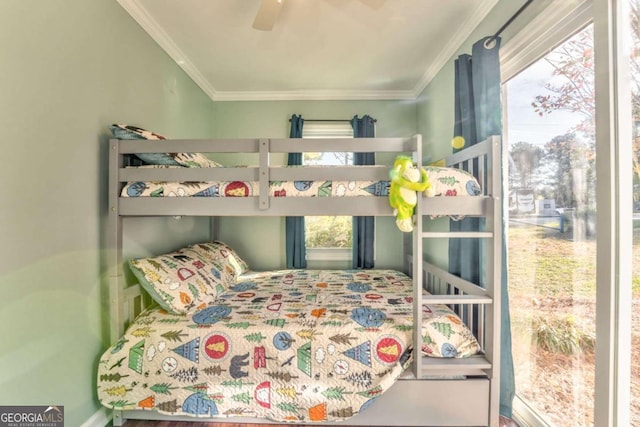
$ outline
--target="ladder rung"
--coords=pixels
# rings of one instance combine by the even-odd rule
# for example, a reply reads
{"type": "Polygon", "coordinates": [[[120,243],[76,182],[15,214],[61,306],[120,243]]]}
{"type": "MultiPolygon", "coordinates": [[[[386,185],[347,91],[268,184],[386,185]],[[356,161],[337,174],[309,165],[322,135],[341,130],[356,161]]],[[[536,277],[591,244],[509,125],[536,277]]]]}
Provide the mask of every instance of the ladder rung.
{"type": "Polygon", "coordinates": [[[493,299],[487,296],[465,295],[424,295],[422,298],[423,303],[432,304],[492,304],[493,299]]]}
{"type": "Polygon", "coordinates": [[[482,355],[465,358],[439,358],[424,356],[422,358],[422,373],[425,374],[429,373],[433,374],[445,370],[454,370],[462,374],[482,370],[491,369],[491,363],[482,355]]]}
{"type": "Polygon", "coordinates": [[[422,238],[492,238],[495,234],[492,232],[424,232],[420,234],[422,238]]]}

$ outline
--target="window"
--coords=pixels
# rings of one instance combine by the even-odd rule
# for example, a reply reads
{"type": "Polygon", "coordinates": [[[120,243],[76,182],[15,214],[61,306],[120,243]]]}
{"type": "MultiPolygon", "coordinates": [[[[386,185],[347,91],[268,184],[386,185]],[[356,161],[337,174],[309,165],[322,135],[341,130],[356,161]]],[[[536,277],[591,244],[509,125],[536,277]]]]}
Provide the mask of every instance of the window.
{"type": "MultiPolygon", "coordinates": [[[[305,230],[307,254],[307,260],[350,260],[352,256],[352,216],[306,216],[305,221],[305,230]]],[[[322,122],[305,122],[303,129],[303,138],[353,138],[353,129],[349,122],[324,121],[322,122]]],[[[303,165],[348,165],[353,164],[353,152],[328,152],[326,153],[303,153],[303,165]]]]}
{"type": "MultiPolygon", "coordinates": [[[[570,385],[565,396],[573,400],[573,405],[563,415],[556,409],[557,401],[550,408],[522,400],[521,389],[514,403],[514,414],[517,420],[531,427],[554,425],[640,426],[640,367],[638,356],[640,349],[639,326],[640,280],[640,237],[636,204],[640,194],[638,161],[639,157],[640,113],[639,77],[640,69],[640,0],[588,0],[583,2],[554,2],[503,47],[501,54],[502,75],[505,80],[505,93],[511,92],[507,103],[520,102],[516,86],[509,88],[510,80],[549,51],[562,44],[562,40],[589,22],[593,22],[593,44],[584,50],[584,65],[590,65],[575,76],[593,75],[594,85],[583,87],[576,85],[576,89],[594,89],[593,100],[586,100],[575,113],[593,107],[597,117],[597,130],[595,140],[596,163],[597,235],[595,272],[588,274],[596,279],[594,297],[596,327],[595,356],[583,353],[582,366],[592,365],[594,357],[596,366],[593,384],[586,383],[587,388],[580,390],[576,387],[583,376],[570,365],[571,374],[554,378],[555,385],[570,385]],[[588,399],[579,397],[580,392],[590,395],[592,388],[595,392],[588,399]]],[[[509,118],[505,117],[505,145],[520,141],[511,128],[512,105],[507,106],[509,118]]],[[[586,239],[586,246],[574,250],[569,260],[594,243],[586,239]]],[[[542,124],[532,129],[537,134],[549,126],[542,124]]],[[[581,275],[581,271],[575,271],[572,287],[581,275]]],[[[528,369],[531,365],[517,366],[516,371],[528,369]]],[[[519,350],[514,342],[514,360],[519,350]]],[[[576,219],[580,221],[586,217],[578,215],[576,219]]],[[[543,271],[550,271],[552,266],[547,266],[543,271]]],[[[514,339],[517,334],[512,323],[514,339]]]]}
{"type": "MultiPolygon", "coordinates": [[[[631,93],[631,129],[626,129],[630,134],[631,143],[621,147],[622,153],[632,159],[632,173],[627,185],[632,193],[630,203],[631,221],[626,222],[626,230],[630,231],[627,235],[631,236],[631,280],[629,284],[630,289],[621,288],[621,292],[626,301],[631,296],[629,305],[625,306],[625,311],[631,311],[624,315],[629,323],[620,328],[623,334],[629,334],[620,340],[629,346],[630,373],[630,425],[640,425],[640,53],[640,0],[627,0],[625,13],[628,13],[629,19],[622,31],[630,42],[630,48],[626,53],[630,68],[628,86],[631,93]]],[[[628,368],[623,367],[623,372],[628,368]]]]}
{"type": "Polygon", "coordinates": [[[517,400],[535,414],[537,422],[530,424],[588,426],[594,425],[596,274],[597,246],[595,188],[595,109],[593,55],[593,26],[591,25],[572,36],[508,81],[505,85],[507,119],[505,125],[507,131],[506,148],[508,152],[510,204],[508,227],[508,265],[513,347],[517,400]]]}

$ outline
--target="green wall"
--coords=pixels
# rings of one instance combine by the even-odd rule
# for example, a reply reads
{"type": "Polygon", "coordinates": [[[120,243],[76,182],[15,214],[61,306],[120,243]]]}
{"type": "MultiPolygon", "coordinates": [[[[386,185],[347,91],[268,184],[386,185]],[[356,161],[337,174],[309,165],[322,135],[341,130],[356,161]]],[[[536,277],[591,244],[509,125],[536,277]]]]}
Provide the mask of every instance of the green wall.
{"type": "MultiPolygon", "coordinates": [[[[492,35],[521,7],[523,3],[510,0],[500,0],[487,16],[445,64],[419,96],[416,101],[417,121],[417,132],[423,135],[423,150],[425,162],[432,162],[444,158],[452,153],[451,141],[453,136],[454,123],[455,119],[454,112],[454,61],[459,55],[464,53],[471,54],[473,44],[479,39],[492,35]]],[[[509,25],[501,35],[501,48],[505,46],[511,37],[546,7],[550,6],[551,0],[540,0],[527,7],[518,18],[509,25]]],[[[448,244],[446,240],[431,241],[425,242],[425,252],[427,259],[443,268],[447,268],[448,258],[448,244]]],[[[449,219],[439,219],[426,224],[427,229],[433,231],[444,231],[449,229],[449,219]]]]}
{"type": "MultiPolygon", "coordinates": [[[[453,57],[416,101],[318,101],[212,102],[114,0],[1,0],[0,5],[0,65],[0,121],[5,160],[0,172],[1,205],[0,214],[0,323],[0,405],[64,405],[68,426],[79,426],[100,409],[95,397],[96,363],[107,342],[106,281],[104,275],[108,124],[120,122],[138,125],[172,137],[287,137],[289,116],[294,113],[315,119],[346,119],[367,113],[378,119],[376,135],[388,137],[423,134],[426,158],[432,160],[449,154],[453,122],[453,57]]],[[[284,264],[284,221],[278,218],[224,218],[221,222],[221,238],[233,246],[257,269],[281,268],[284,264]]],[[[206,239],[209,232],[207,220],[183,218],[150,220],[127,219],[125,244],[126,258],[171,250],[180,245],[206,239]]],[[[401,235],[390,217],[377,219],[377,249],[378,268],[401,266],[401,235]]],[[[502,0],[488,18],[459,51],[469,52],[472,41],[496,30],[518,6],[507,0],[502,0]]]]}
{"type": "MultiPolygon", "coordinates": [[[[95,396],[95,374],[98,357],[105,348],[107,327],[102,316],[107,313],[103,284],[104,224],[106,212],[108,124],[125,121],[177,137],[210,137],[212,102],[129,16],[114,0],[1,0],[0,5],[0,124],[5,162],[0,169],[0,252],[0,405],[64,405],[67,426],[80,426],[100,408],[95,396]]],[[[152,241],[153,232],[164,229],[177,240],[191,241],[206,237],[209,229],[195,221],[154,221],[144,227],[132,220],[127,242],[129,254],[165,249],[152,241]]]]}
{"type": "MultiPolygon", "coordinates": [[[[487,16],[450,58],[419,96],[417,100],[417,129],[423,136],[425,160],[429,161],[436,160],[451,154],[451,140],[453,136],[454,114],[454,62],[458,55],[465,53],[471,54],[472,46],[479,39],[492,35],[522,6],[523,2],[514,2],[510,0],[500,0],[487,16]]],[[[516,33],[544,8],[550,5],[551,0],[540,0],[533,3],[525,9],[519,17],[508,26],[501,35],[501,47],[505,46],[511,37],[516,33]]]]}
{"type": "MultiPolygon", "coordinates": [[[[214,136],[223,138],[289,137],[289,119],[292,114],[299,114],[308,119],[349,119],[356,115],[361,116],[368,114],[377,119],[376,135],[380,137],[400,137],[411,136],[416,133],[416,106],[414,101],[258,101],[254,102],[215,102],[213,107],[214,127],[214,136]]],[[[244,257],[252,268],[259,270],[285,268],[285,230],[283,218],[255,218],[227,217],[220,220],[220,238],[233,247],[244,257]]],[[[378,217],[376,221],[376,268],[401,268],[402,242],[401,233],[396,227],[392,217],[378,217]]],[[[309,268],[350,268],[350,263],[309,262],[309,268]]],[[[378,163],[392,165],[393,156],[377,159],[378,163]]],[[[233,161],[241,163],[241,159],[228,157],[220,162],[233,161]]],[[[285,160],[284,155],[275,161],[284,164],[285,160]]]]}
{"type": "MultiPolygon", "coordinates": [[[[423,135],[425,161],[434,161],[452,154],[451,141],[453,136],[454,116],[454,62],[458,55],[465,53],[471,54],[472,46],[479,39],[492,35],[522,6],[523,2],[514,2],[510,0],[500,0],[487,16],[450,58],[419,96],[417,100],[417,131],[423,135]]],[[[531,4],[501,34],[501,47],[504,48],[512,37],[525,25],[545,8],[551,5],[552,0],[540,0],[531,4]]],[[[566,0],[574,3],[578,0],[566,0]]]]}

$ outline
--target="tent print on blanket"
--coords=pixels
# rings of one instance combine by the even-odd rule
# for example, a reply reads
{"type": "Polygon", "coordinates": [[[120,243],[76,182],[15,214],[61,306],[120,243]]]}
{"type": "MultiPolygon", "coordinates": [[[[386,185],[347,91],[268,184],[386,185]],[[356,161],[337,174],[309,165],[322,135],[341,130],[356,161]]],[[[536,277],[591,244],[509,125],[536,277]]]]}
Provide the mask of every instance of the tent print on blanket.
{"type": "MultiPolygon", "coordinates": [[[[158,308],[146,310],[131,324],[124,337],[102,355],[98,375],[98,396],[103,405],[112,409],[153,411],[169,415],[208,416],[247,416],[287,422],[340,421],[357,414],[392,385],[408,365],[411,355],[412,323],[412,280],[401,273],[389,270],[328,272],[310,270],[286,272],[250,273],[242,276],[210,305],[184,314],[173,314],[158,308]]],[[[465,334],[456,324],[450,339],[465,334]]]]}
{"type": "MultiPolygon", "coordinates": [[[[259,195],[259,182],[255,181],[193,182],[168,182],[154,181],[144,182],[138,181],[126,184],[121,193],[123,197],[251,197],[259,195]]],[[[269,185],[269,195],[273,197],[337,197],[368,196],[387,197],[389,192],[389,181],[272,181],[269,185]]]]}

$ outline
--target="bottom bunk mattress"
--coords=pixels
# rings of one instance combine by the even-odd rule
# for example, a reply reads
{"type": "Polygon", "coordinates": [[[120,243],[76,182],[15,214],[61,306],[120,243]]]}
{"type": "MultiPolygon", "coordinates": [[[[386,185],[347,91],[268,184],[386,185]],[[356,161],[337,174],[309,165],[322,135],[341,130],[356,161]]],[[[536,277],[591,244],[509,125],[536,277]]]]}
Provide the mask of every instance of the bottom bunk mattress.
{"type": "MultiPolygon", "coordinates": [[[[155,411],[162,414],[203,417],[246,416],[289,422],[341,421],[362,411],[393,384],[409,364],[412,350],[412,280],[404,274],[390,270],[347,271],[286,270],[282,271],[244,274],[211,305],[184,315],[171,314],[159,308],[145,310],[131,325],[124,336],[103,354],[99,363],[97,388],[99,399],[104,406],[114,409],[155,411]]],[[[480,350],[477,341],[454,313],[444,306],[424,306],[422,353],[445,357],[466,357],[480,350]]]]}

